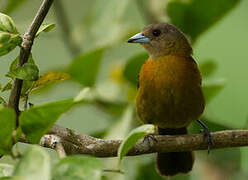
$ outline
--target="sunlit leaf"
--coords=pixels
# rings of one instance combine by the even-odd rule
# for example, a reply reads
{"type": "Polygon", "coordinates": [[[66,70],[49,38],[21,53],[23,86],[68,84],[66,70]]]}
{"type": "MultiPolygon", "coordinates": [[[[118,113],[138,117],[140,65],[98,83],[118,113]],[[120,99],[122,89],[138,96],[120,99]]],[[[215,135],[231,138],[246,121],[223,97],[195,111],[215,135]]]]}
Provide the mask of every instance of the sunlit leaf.
{"type": "Polygon", "coordinates": [[[72,99],[66,100],[51,103],[43,105],[37,106],[32,107],[20,114],[20,123],[22,130],[26,136],[29,142],[34,143],[38,143],[40,139],[43,135],[49,131],[49,130],[60,116],[67,111],[74,105],[74,101],[72,99]]]}
{"type": "Polygon", "coordinates": [[[72,78],[76,80],[80,83],[85,86],[89,86],[90,87],[94,85],[95,83],[99,68],[100,63],[103,55],[104,49],[102,48],[100,48],[82,55],[73,60],[69,67],[68,71],[72,78]]]}
{"type": "Polygon", "coordinates": [[[212,75],[216,70],[217,66],[215,61],[211,60],[207,60],[203,61],[201,64],[200,62],[199,68],[201,73],[203,77],[207,77],[212,75]]]}
{"type": "Polygon", "coordinates": [[[206,102],[206,104],[210,102],[225,86],[225,81],[222,79],[220,79],[218,80],[206,82],[203,83],[203,90],[206,102]]]}
{"type": "Polygon", "coordinates": [[[7,76],[12,78],[16,78],[24,80],[33,81],[37,80],[39,76],[39,70],[37,66],[33,64],[27,63],[26,63],[22,66],[17,68],[12,71],[8,72],[7,76]]]}
{"type": "Polygon", "coordinates": [[[0,154],[9,154],[10,151],[13,144],[12,139],[12,134],[15,129],[16,123],[16,119],[14,110],[10,108],[0,106],[0,154]]]}
{"type": "Polygon", "coordinates": [[[13,165],[0,163],[0,177],[2,177],[11,176],[13,172],[14,166],[13,165]]]}
{"type": "Polygon", "coordinates": [[[13,175],[17,177],[23,178],[26,180],[51,180],[50,160],[49,155],[44,148],[38,146],[32,145],[25,153],[18,163],[14,171],[13,175]]]}
{"type": "Polygon", "coordinates": [[[55,24],[42,24],[39,29],[37,33],[36,32],[36,36],[37,38],[40,34],[40,33],[44,32],[48,32],[52,30],[55,26],[55,24]]]}
{"type": "Polygon", "coordinates": [[[239,0],[197,0],[183,1],[179,1],[173,0],[175,1],[171,1],[167,4],[166,11],[166,12],[170,19],[170,22],[175,25],[185,33],[189,35],[192,39],[193,41],[202,33],[217,22],[220,19],[232,9],[241,1],[239,0]]]}
{"type": "Polygon", "coordinates": [[[146,53],[142,53],[140,54],[139,54],[135,56],[128,60],[128,62],[127,62],[125,67],[124,70],[123,74],[126,79],[130,82],[136,86],[138,83],[138,75],[142,65],[146,60],[148,58],[148,54],[146,53]]]}
{"type": "Polygon", "coordinates": [[[118,150],[118,158],[121,160],[128,152],[136,143],[139,140],[149,134],[153,134],[155,129],[154,125],[149,124],[145,124],[131,131],[128,136],[124,139],[120,146],[118,150]]]}
{"type": "Polygon", "coordinates": [[[18,32],[14,23],[12,19],[8,16],[6,14],[0,13],[0,31],[7,32],[15,34],[16,34],[20,33],[18,32]]]}
{"type": "Polygon", "coordinates": [[[60,160],[55,166],[53,170],[53,180],[101,180],[102,174],[102,168],[103,168],[102,164],[100,160],[94,157],[78,155],[72,155],[74,156],[69,156],[60,160]]]}

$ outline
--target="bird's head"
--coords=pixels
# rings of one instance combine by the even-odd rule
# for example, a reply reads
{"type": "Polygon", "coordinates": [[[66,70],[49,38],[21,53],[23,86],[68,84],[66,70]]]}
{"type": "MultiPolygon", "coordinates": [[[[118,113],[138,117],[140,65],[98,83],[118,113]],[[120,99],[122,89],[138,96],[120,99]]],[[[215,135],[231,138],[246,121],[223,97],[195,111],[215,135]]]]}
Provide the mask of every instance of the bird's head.
{"type": "Polygon", "coordinates": [[[166,23],[162,23],[158,24],[151,24],[147,26],[139,33],[135,35],[128,40],[129,43],[140,43],[146,48],[149,53],[150,57],[156,57],[169,55],[173,55],[190,56],[192,53],[192,49],[187,39],[183,33],[174,26],[170,24],[166,23]]]}

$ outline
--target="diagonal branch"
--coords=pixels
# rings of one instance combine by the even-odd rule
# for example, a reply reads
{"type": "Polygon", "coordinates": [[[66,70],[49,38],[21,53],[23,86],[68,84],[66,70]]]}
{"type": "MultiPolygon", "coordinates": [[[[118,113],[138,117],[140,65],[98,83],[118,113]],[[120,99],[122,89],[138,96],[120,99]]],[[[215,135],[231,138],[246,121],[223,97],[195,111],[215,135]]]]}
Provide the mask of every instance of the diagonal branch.
{"type": "MultiPolygon", "coordinates": [[[[105,140],[96,138],[82,134],[76,132],[70,129],[55,125],[50,131],[47,135],[43,136],[41,143],[42,146],[54,149],[57,142],[55,142],[57,138],[67,154],[87,154],[99,157],[113,157],[117,155],[118,148],[122,140],[105,140]]],[[[162,135],[155,136],[158,142],[154,142],[153,146],[150,149],[145,143],[139,142],[129,151],[128,155],[132,156],[151,153],[160,152],[175,152],[184,151],[207,150],[207,144],[205,141],[203,144],[203,138],[202,134],[189,134],[187,135],[178,135],[170,136],[172,135],[160,136],[162,135]]],[[[235,147],[248,146],[248,130],[226,130],[212,133],[214,144],[212,147],[212,149],[235,147]]],[[[24,136],[19,141],[28,143],[24,136]]]]}
{"type": "Polygon", "coordinates": [[[61,28],[61,36],[63,40],[65,45],[67,46],[70,53],[72,57],[78,56],[81,50],[79,46],[77,44],[72,36],[71,30],[67,15],[65,9],[61,0],[57,0],[59,1],[55,1],[54,6],[54,10],[57,21],[61,28]]]}
{"type": "MultiPolygon", "coordinates": [[[[54,0],[44,0],[41,5],[36,15],[31,24],[24,35],[23,38],[21,46],[19,59],[18,63],[18,67],[20,67],[27,62],[30,54],[34,39],[37,32],[42,23],[50,8],[54,0]]],[[[23,81],[20,79],[15,78],[11,91],[9,99],[8,106],[14,108],[15,111],[17,115],[17,120],[16,124],[18,127],[19,102],[21,93],[21,92],[23,81]]]]}

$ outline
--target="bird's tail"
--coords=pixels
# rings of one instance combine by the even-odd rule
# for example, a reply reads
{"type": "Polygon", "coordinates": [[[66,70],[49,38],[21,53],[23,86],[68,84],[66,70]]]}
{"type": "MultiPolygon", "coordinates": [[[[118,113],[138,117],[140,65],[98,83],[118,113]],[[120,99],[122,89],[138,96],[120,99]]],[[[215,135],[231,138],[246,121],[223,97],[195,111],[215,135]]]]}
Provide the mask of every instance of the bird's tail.
{"type": "MultiPolygon", "coordinates": [[[[168,153],[158,153],[157,156],[157,168],[160,174],[164,176],[171,176],[175,175],[179,173],[187,173],[192,170],[193,165],[194,161],[194,157],[193,152],[170,152],[168,153]]],[[[174,135],[187,134],[187,130],[185,126],[184,128],[176,129],[158,129],[160,135],[174,135]]]]}

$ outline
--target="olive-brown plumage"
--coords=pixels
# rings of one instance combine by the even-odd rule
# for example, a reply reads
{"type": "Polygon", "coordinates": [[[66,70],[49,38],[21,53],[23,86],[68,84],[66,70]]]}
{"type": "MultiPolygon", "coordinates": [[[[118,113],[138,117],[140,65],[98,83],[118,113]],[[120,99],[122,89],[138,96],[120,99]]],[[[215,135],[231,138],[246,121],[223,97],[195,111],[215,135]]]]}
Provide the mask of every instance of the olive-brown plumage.
{"type": "MultiPolygon", "coordinates": [[[[198,119],[203,112],[205,103],[201,87],[201,76],[196,63],[192,57],[192,49],[188,41],[181,31],[172,25],[165,23],[153,24],[146,27],[142,30],[142,32],[132,38],[128,41],[141,43],[147,50],[149,54],[149,58],[143,65],[139,74],[139,87],[136,102],[137,113],[140,119],[145,123],[150,123],[158,126],[159,134],[164,135],[186,134],[187,132],[186,127],[193,121],[198,119]]],[[[192,152],[174,152],[172,153],[158,153],[157,160],[157,168],[161,175],[172,176],[181,173],[187,173],[192,169],[194,160],[192,152]]]]}

